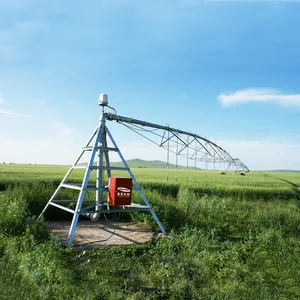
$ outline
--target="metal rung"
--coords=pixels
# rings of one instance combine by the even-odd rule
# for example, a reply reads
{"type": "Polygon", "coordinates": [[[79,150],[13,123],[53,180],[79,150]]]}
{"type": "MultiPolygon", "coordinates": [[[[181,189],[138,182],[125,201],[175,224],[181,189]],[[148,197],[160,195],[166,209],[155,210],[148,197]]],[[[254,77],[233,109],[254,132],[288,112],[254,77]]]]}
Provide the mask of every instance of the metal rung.
{"type": "MultiPolygon", "coordinates": [[[[88,184],[85,190],[98,191],[108,191],[108,187],[104,187],[103,189],[103,187],[99,188],[96,187],[96,184],[88,184]]],[[[77,185],[81,187],[81,184],[76,184],[76,183],[73,185],[77,185]]]]}
{"type": "Polygon", "coordinates": [[[56,207],[66,211],[70,213],[74,214],[74,210],[68,208],[58,204],[51,202],[49,204],[56,207]]]}
{"type": "MultiPolygon", "coordinates": [[[[95,170],[99,169],[104,170],[124,170],[128,171],[130,169],[123,167],[105,167],[91,166],[90,169],[95,170]]],[[[87,167],[87,165],[76,165],[71,167],[74,169],[86,169],[87,167]]]]}
{"type": "Polygon", "coordinates": [[[83,147],[82,150],[85,151],[90,151],[94,148],[92,147],[83,147]]]}
{"type": "Polygon", "coordinates": [[[126,207],[125,205],[125,208],[115,208],[117,209],[112,208],[109,210],[105,209],[97,210],[88,211],[90,210],[84,211],[86,210],[81,210],[80,209],[79,214],[92,213],[106,213],[123,212],[131,212],[146,211],[150,211],[151,209],[151,207],[126,207]]]}
{"type": "MultiPolygon", "coordinates": [[[[52,200],[51,203],[75,203],[79,200],[52,200]]],[[[91,203],[95,202],[95,200],[84,200],[83,203],[91,203]]]]}
{"type": "MultiPolygon", "coordinates": [[[[82,185],[77,183],[71,183],[69,184],[61,184],[61,188],[62,187],[73,189],[80,190],[82,189],[82,185]]],[[[98,188],[97,189],[96,185],[89,184],[85,189],[85,190],[96,191],[108,191],[108,188],[102,188],[104,187],[98,188]]]]}
{"type": "Polygon", "coordinates": [[[86,169],[87,167],[87,165],[75,165],[71,167],[74,169],[86,169]]]}
{"type": "Polygon", "coordinates": [[[81,190],[81,186],[73,184],[69,184],[63,183],[65,184],[61,184],[61,187],[72,189],[81,190]]]}
{"type": "MultiPolygon", "coordinates": [[[[120,150],[118,148],[104,147],[96,147],[94,148],[98,150],[109,151],[116,151],[116,152],[120,150]]],[[[85,147],[84,146],[83,151],[89,151],[93,150],[93,149],[92,145],[91,147],[85,147]]]]}
{"type": "Polygon", "coordinates": [[[104,167],[92,166],[91,169],[95,169],[108,170],[119,170],[128,171],[129,169],[130,168],[120,167],[104,167]]]}
{"type": "Polygon", "coordinates": [[[141,204],[135,203],[132,202],[131,205],[124,206],[126,207],[129,208],[127,207],[136,208],[152,208],[150,206],[146,206],[141,204]]]}

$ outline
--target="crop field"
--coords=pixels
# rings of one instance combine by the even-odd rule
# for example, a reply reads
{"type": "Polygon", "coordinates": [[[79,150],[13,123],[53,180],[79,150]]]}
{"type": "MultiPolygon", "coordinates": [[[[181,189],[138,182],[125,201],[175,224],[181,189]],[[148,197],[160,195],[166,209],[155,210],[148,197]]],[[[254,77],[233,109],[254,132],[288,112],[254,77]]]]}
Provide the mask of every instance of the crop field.
{"type": "MultiPolygon", "coordinates": [[[[0,165],[0,299],[256,299],[300,299],[300,173],[266,172],[248,172],[244,177],[232,171],[223,176],[217,171],[189,170],[179,169],[176,181],[176,170],[169,170],[169,180],[165,181],[166,169],[137,168],[132,170],[139,181],[169,235],[141,245],[105,247],[80,250],[63,247],[55,236],[49,235],[46,220],[71,218],[57,209],[48,209],[45,220],[35,221],[41,211],[68,169],[68,166],[20,165],[0,165]]],[[[137,213],[130,216],[133,220],[153,226],[157,230],[150,214],[137,213]]],[[[79,182],[83,173],[77,171],[70,180],[79,182]]],[[[61,196],[76,197],[76,191],[69,191],[61,196]]],[[[124,176],[124,172],[113,174],[124,176]]]]}

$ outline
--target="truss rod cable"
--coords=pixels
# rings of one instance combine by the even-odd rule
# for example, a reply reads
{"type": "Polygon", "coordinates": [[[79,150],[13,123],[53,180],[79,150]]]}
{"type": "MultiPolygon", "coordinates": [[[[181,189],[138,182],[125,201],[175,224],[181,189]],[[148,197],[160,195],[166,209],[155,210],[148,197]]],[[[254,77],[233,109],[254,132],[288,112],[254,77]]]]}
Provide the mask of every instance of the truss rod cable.
{"type": "Polygon", "coordinates": [[[158,146],[160,146],[158,143],[147,137],[139,132],[135,129],[132,128],[126,124],[121,123],[123,124],[122,125],[133,131],[146,139],[155,144],[158,146]]]}
{"type": "Polygon", "coordinates": [[[219,156],[222,160],[224,159],[224,155],[221,150],[220,150],[216,147],[213,146],[213,145],[206,143],[206,146],[209,146],[213,152],[219,156]]]}
{"type": "Polygon", "coordinates": [[[182,140],[184,139],[180,139],[182,138],[178,136],[180,135],[173,133],[175,132],[172,132],[175,137],[177,137],[177,144],[179,139],[183,144],[181,145],[185,145],[186,143],[186,142],[182,140]]]}
{"type": "MultiPolygon", "coordinates": [[[[191,137],[197,140],[206,152],[200,159],[195,159],[201,161],[203,160],[209,162],[214,157],[214,162],[218,162],[217,161],[230,164],[232,161],[234,165],[244,168],[245,170],[249,170],[246,165],[241,162],[237,163],[226,150],[219,146],[213,142],[199,135],[182,130],[170,127],[143,121],[114,114],[109,113],[105,113],[105,118],[110,121],[115,121],[121,124],[135,132],[158,146],[164,148],[163,144],[172,142],[177,145],[181,144],[182,148],[179,152],[183,151],[186,147],[196,152],[191,158],[200,150],[195,147],[191,146],[189,142],[191,137]],[[161,144],[157,143],[152,139],[140,133],[143,132],[152,134],[158,137],[162,138],[161,144]],[[166,131],[172,134],[170,138],[170,135],[167,140],[163,140],[166,131]],[[184,135],[188,137],[186,143],[183,139],[179,138],[179,135],[184,135]],[[161,135],[156,132],[159,130],[165,130],[164,135],[161,135]],[[209,146],[212,153],[206,148],[209,146]],[[206,144],[205,146],[200,142],[200,140],[206,144]],[[207,153],[211,157],[207,159],[207,153]],[[220,157],[220,161],[216,157],[216,155],[220,157]],[[150,130],[149,128],[154,128],[154,130],[150,130]],[[172,138],[177,138],[177,141],[175,140],[172,138]],[[178,141],[179,139],[182,143],[182,144],[178,141]]],[[[170,145],[169,144],[167,150],[183,157],[186,157],[180,153],[176,152],[170,150],[170,145]]]]}
{"type": "Polygon", "coordinates": [[[175,132],[196,138],[198,138],[211,144],[223,150],[221,147],[209,140],[196,134],[191,133],[189,132],[174,128],[157,124],[151,123],[136,119],[124,117],[119,115],[115,115],[106,113],[106,116],[107,120],[113,121],[124,122],[124,123],[137,124],[142,126],[160,129],[168,131],[172,131],[175,132]]]}
{"type": "MultiPolygon", "coordinates": [[[[185,148],[189,148],[189,145],[197,138],[195,138],[190,142],[189,142],[185,145],[186,146],[182,148],[179,152],[179,155],[185,148]]],[[[192,148],[191,146],[190,148],[192,148]]],[[[189,137],[188,138],[189,140],[189,137]]]]}
{"type": "MultiPolygon", "coordinates": [[[[194,156],[195,155],[199,152],[202,152],[199,150],[204,149],[205,149],[206,153],[207,153],[211,156],[212,156],[211,154],[204,146],[197,138],[195,138],[196,142],[198,142],[201,146],[202,147],[197,149],[197,147],[196,145],[194,150],[195,150],[194,156]]],[[[196,144],[197,146],[197,143],[196,144]]],[[[192,156],[193,158],[193,155],[192,156]]]]}
{"type": "Polygon", "coordinates": [[[172,135],[170,138],[169,134],[170,136],[170,131],[168,131],[168,137],[163,143],[162,141],[160,146],[163,146],[166,142],[170,143],[168,142],[172,141],[172,138],[174,135],[171,131],[172,135]]]}
{"type": "Polygon", "coordinates": [[[154,129],[152,130],[144,128],[145,127],[142,128],[135,124],[131,124],[131,126],[134,126],[137,130],[150,132],[153,133],[151,132],[155,132],[159,130],[161,129],[156,128],[158,129],[154,129]]]}
{"type": "Polygon", "coordinates": [[[217,146],[216,148],[213,144],[207,143],[205,143],[205,146],[209,146],[214,152],[215,153],[223,160],[224,155],[223,157],[219,154],[219,150],[217,146]]]}
{"type": "MultiPolygon", "coordinates": [[[[122,125],[126,127],[136,133],[141,136],[147,140],[151,142],[159,147],[160,147],[160,144],[154,141],[148,137],[135,130],[136,129],[132,128],[126,124],[120,123],[122,125]]],[[[169,149],[169,152],[171,152],[175,154],[176,154],[176,152],[169,149]]],[[[180,156],[185,157],[184,155],[180,155],[179,153],[180,156]]],[[[161,148],[166,149],[165,147],[161,147],[161,148]]]]}
{"type": "MultiPolygon", "coordinates": [[[[152,142],[158,146],[166,149],[166,148],[157,142],[154,141],[154,140],[139,132],[138,132],[137,126],[134,126],[134,127],[128,124],[123,124],[125,123],[117,122],[120,124],[124,126],[138,134],[148,140],[152,142]]],[[[139,130],[139,131],[148,132],[160,138],[163,138],[163,135],[158,134],[151,131],[145,130],[139,130]]],[[[171,138],[170,141],[176,144],[176,141],[171,138]]],[[[178,144],[182,145],[181,143],[178,144]]]]}
{"type": "Polygon", "coordinates": [[[165,136],[166,131],[164,131],[160,144],[160,146],[162,146],[162,142],[165,136]]]}
{"type": "MultiPolygon", "coordinates": [[[[131,127],[127,124],[119,123],[122,125],[133,131],[139,135],[143,137],[156,145],[160,147],[160,146],[160,144],[151,139],[152,138],[147,137],[134,129],[134,128],[131,127]]],[[[177,153],[169,149],[169,151],[175,154],[177,153]]],[[[162,148],[166,149],[165,147],[161,147],[162,148]]],[[[185,156],[181,155],[179,155],[183,157],[185,156]]]]}
{"type": "MultiPolygon", "coordinates": [[[[160,129],[153,130],[153,131],[145,129],[146,128],[141,128],[137,126],[134,124],[130,124],[130,125],[126,123],[127,127],[129,128],[129,127],[133,130],[139,131],[148,132],[161,138],[163,136],[157,133],[156,132],[160,129]],[[132,128],[133,127],[135,128],[132,128]]],[[[126,124],[122,122],[118,122],[119,124],[124,125],[126,124]]]]}
{"type": "MultiPolygon", "coordinates": [[[[161,147],[160,144],[148,137],[137,131],[135,131],[137,130],[131,127],[127,124],[119,123],[124,126],[141,136],[148,140],[156,145],[164,149],[168,149],[163,146],[161,147]]],[[[171,152],[175,154],[176,154],[176,152],[169,149],[169,152],[171,152]]],[[[178,154],[179,155],[183,157],[185,157],[184,155],[178,154]]]]}
{"type": "MultiPolygon", "coordinates": [[[[143,137],[156,145],[160,147],[160,144],[145,136],[139,132],[132,128],[126,124],[119,123],[131,130],[143,137]]],[[[171,152],[175,154],[176,154],[176,152],[169,149],[169,152],[171,152]]],[[[163,147],[162,147],[160,148],[167,149],[163,147]]],[[[179,155],[183,157],[185,156],[181,155],[179,155]]]]}
{"type": "MultiPolygon", "coordinates": [[[[151,139],[147,137],[141,133],[137,131],[133,128],[127,124],[119,123],[122,125],[136,133],[141,136],[158,146],[159,146],[160,148],[160,144],[151,139]]],[[[170,149],[169,148],[169,152],[170,152],[177,155],[177,157],[180,156],[184,158],[187,158],[186,154],[182,153],[178,153],[178,148],[177,146],[177,150],[176,152],[170,149]]],[[[168,148],[162,147],[161,148],[167,149],[168,148]]],[[[202,160],[200,159],[196,159],[200,161],[202,160]]],[[[180,144],[179,142],[177,145],[180,144]]],[[[190,157],[189,159],[191,159],[190,157]]],[[[177,161],[178,163],[178,160],[177,161]]]]}
{"type": "MultiPolygon", "coordinates": [[[[157,142],[141,133],[136,130],[136,126],[134,126],[134,128],[128,124],[122,123],[118,123],[124,126],[141,136],[150,141],[156,145],[167,150],[167,148],[163,146],[157,142]]],[[[213,157],[209,151],[207,149],[207,152],[199,151],[202,149],[206,149],[202,143],[200,143],[198,139],[194,139],[202,146],[202,148],[198,149],[191,147],[189,147],[193,150],[197,150],[197,152],[199,152],[203,154],[200,159],[198,157],[197,160],[200,161],[205,161],[205,157],[208,152],[211,158],[208,160],[211,161],[212,157],[213,157]]],[[[169,151],[182,157],[186,158],[186,154],[181,152],[180,150],[179,152],[177,147],[177,151],[175,152],[169,149],[169,151]]],[[[222,157],[215,149],[214,151],[214,157],[216,153],[221,158],[217,159],[214,160],[222,162],[224,161],[224,157],[222,157]]],[[[175,140],[170,140],[173,141],[178,146],[178,145],[182,146],[186,146],[186,144],[183,144],[179,142],[177,144],[175,140]]],[[[160,135],[156,133],[155,133],[155,135],[161,138],[164,135],[160,135]]],[[[193,154],[190,158],[190,159],[194,159],[193,156],[194,156],[193,154]]],[[[142,130],[145,132],[147,132],[147,130],[142,130]]],[[[174,136],[178,138],[177,134],[176,136],[175,134],[174,136]]],[[[165,135],[165,130],[164,133],[165,135]]]]}
{"type": "MultiPolygon", "coordinates": [[[[156,136],[160,138],[161,139],[163,139],[165,134],[165,130],[164,133],[163,135],[162,135],[152,131],[144,129],[141,129],[137,126],[135,126],[127,124],[121,122],[117,122],[120,124],[124,126],[138,134],[151,141],[160,147],[164,148],[161,144],[161,143],[156,142],[150,138],[137,131],[140,131],[147,132],[156,136]]],[[[171,135],[170,141],[174,143],[177,143],[177,141],[171,138],[176,137],[176,136],[174,133],[172,137],[171,135]]],[[[179,145],[183,146],[186,145],[183,141],[183,144],[179,143],[179,145]]],[[[158,128],[157,130],[159,130],[158,128]]],[[[162,144],[164,144],[163,142],[162,144]]]]}
{"type": "MultiPolygon", "coordinates": [[[[148,132],[149,133],[161,138],[161,140],[160,144],[159,144],[151,139],[151,141],[152,141],[160,147],[167,149],[163,146],[167,141],[168,141],[172,142],[177,145],[178,144],[183,147],[181,148],[184,149],[189,145],[186,144],[188,143],[182,140],[182,139],[178,137],[178,135],[170,131],[168,132],[172,133],[172,136],[167,139],[164,140],[166,132],[165,130],[163,134],[159,134],[150,130],[149,130],[142,128],[141,128],[134,124],[126,124],[126,127],[137,133],[142,136],[149,140],[149,138],[142,134],[137,132],[138,131],[148,132]],[[179,140],[183,143],[178,142],[178,138],[179,140]],[[172,138],[177,138],[177,140],[176,140],[172,138]]],[[[124,126],[125,126],[125,124],[121,122],[117,122],[120,124],[124,126]]],[[[190,146],[191,150],[196,150],[196,148],[194,149],[194,148],[190,146]]],[[[158,128],[156,131],[159,130],[158,128]]]]}

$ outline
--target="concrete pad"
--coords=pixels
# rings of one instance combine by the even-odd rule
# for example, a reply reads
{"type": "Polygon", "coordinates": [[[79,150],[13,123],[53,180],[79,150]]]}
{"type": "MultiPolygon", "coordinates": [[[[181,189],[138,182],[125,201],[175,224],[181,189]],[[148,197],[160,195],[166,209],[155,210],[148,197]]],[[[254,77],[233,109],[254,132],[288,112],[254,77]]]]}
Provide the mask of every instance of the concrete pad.
{"type": "MultiPolygon", "coordinates": [[[[145,242],[150,241],[155,237],[151,227],[144,225],[131,222],[117,221],[105,221],[103,220],[95,222],[87,220],[80,220],[77,226],[73,242],[75,247],[84,248],[88,247],[112,245],[124,245],[139,244],[145,242]]],[[[71,221],[49,221],[48,223],[51,233],[58,235],[61,239],[63,244],[67,246],[67,239],[71,223],[71,221]]]]}

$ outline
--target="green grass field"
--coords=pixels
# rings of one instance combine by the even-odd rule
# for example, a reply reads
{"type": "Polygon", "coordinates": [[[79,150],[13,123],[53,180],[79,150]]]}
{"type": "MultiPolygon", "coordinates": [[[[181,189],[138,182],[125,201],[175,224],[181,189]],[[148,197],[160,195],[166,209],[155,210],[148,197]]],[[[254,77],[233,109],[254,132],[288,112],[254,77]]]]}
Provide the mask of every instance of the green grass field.
{"type": "MultiPolygon", "coordinates": [[[[300,173],[250,172],[243,177],[233,171],[222,177],[218,171],[189,170],[188,175],[184,169],[178,170],[178,178],[176,182],[176,170],[169,170],[169,182],[165,180],[167,170],[159,169],[137,168],[133,170],[169,235],[142,245],[96,248],[79,252],[71,248],[63,248],[55,237],[50,237],[45,221],[36,222],[36,217],[39,213],[68,169],[66,166],[0,165],[0,283],[1,299],[300,299],[300,173]]],[[[130,216],[136,221],[152,225],[157,230],[150,215],[140,213],[130,216]]],[[[47,219],[70,218],[54,208],[46,214],[47,219]]],[[[83,172],[77,172],[72,176],[71,181],[80,181],[83,172]]],[[[67,192],[61,196],[76,197],[76,192],[67,192]]],[[[115,176],[124,176],[124,173],[116,173],[115,176]]]]}

